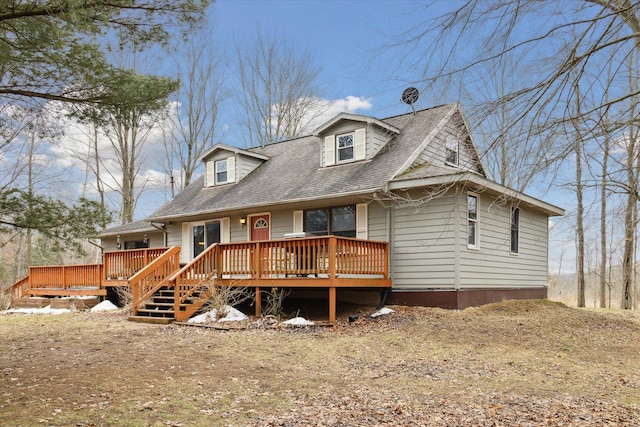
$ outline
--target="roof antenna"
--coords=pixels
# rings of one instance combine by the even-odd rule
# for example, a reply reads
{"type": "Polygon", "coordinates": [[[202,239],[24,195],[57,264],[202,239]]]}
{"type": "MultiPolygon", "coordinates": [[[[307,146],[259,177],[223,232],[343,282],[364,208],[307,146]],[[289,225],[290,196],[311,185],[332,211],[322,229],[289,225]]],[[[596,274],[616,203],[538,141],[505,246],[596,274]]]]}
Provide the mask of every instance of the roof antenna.
{"type": "Polygon", "coordinates": [[[411,106],[413,111],[414,116],[416,114],[415,109],[413,104],[418,100],[419,94],[419,90],[414,87],[410,87],[406,89],[405,89],[402,94],[401,99],[402,102],[411,106]]]}

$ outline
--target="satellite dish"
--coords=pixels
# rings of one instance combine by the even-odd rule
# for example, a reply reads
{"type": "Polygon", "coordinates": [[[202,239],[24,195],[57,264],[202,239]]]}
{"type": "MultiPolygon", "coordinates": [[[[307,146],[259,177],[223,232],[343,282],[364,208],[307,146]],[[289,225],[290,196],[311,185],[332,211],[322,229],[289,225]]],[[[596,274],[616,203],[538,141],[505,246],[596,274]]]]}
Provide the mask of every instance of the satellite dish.
{"type": "Polygon", "coordinates": [[[402,94],[401,99],[402,102],[411,106],[414,113],[415,115],[415,109],[413,105],[418,99],[419,95],[419,90],[414,87],[410,87],[406,89],[405,89],[402,94]]]}

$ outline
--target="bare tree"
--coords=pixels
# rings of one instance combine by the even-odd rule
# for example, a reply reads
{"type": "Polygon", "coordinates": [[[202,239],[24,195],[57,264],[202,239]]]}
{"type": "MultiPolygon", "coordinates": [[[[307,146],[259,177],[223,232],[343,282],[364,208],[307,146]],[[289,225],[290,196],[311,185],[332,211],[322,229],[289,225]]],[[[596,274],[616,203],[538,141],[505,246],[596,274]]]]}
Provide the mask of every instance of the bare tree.
{"type": "Polygon", "coordinates": [[[220,57],[213,47],[211,31],[202,30],[191,34],[191,37],[178,47],[176,58],[176,67],[181,85],[176,93],[175,112],[173,124],[175,132],[169,136],[168,141],[170,145],[167,150],[169,170],[173,186],[174,179],[172,166],[174,157],[180,165],[181,178],[178,183],[180,190],[190,185],[194,172],[199,165],[199,160],[206,150],[214,144],[218,132],[217,119],[220,105],[225,95],[223,82],[225,78],[220,57]]]}
{"type": "Polygon", "coordinates": [[[575,165],[575,185],[577,202],[576,215],[576,241],[577,253],[576,257],[577,283],[577,307],[585,307],[585,243],[584,220],[584,204],[583,200],[584,194],[583,188],[582,165],[583,146],[584,142],[581,132],[577,117],[580,117],[581,103],[579,82],[576,82],[575,87],[576,113],[576,117],[572,122],[574,133],[575,165]]]}
{"type": "MultiPolygon", "coordinates": [[[[120,211],[120,220],[123,224],[132,222],[137,200],[144,185],[137,182],[141,166],[141,160],[140,153],[150,133],[165,110],[167,105],[167,98],[176,88],[176,82],[167,78],[139,75],[132,71],[123,71],[127,76],[125,80],[126,84],[121,85],[118,94],[113,96],[120,96],[121,102],[114,105],[85,110],[85,117],[91,122],[99,123],[100,127],[110,142],[113,158],[109,158],[103,153],[94,152],[99,160],[97,163],[113,160],[118,166],[117,170],[108,170],[104,168],[106,173],[110,174],[113,182],[117,182],[117,187],[109,189],[116,192],[121,196],[120,211]]],[[[106,185],[103,179],[102,184],[106,185]]]]}
{"type": "Polygon", "coordinates": [[[247,132],[245,146],[263,146],[281,139],[300,135],[314,118],[321,113],[316,81],[319,71],[313,64],[309,51],[298,49],[276,33],[270,36],[259,33],[254,46],[244,48],[236,43],[237,65],[237,74],[242,95],[241,104],[242,109],[241,116],[246,124],[247,132]]]}
{"type": "MultiPolygon", "coordinates": [[[[572,2],[521,0],[503,0],[495,2],[468,0],[461,4],[449,5],[449,11],[433,18],[399,36],[390,47],[401,48],[398,70],[419,70],[420,74],[409,79],[422,91],[440,97],[459,98],[461,88],[473,85],[487,69],[498,70],[503,63],[514,64],[511,72],[516,74],[515,84],[496,91],[473,106],[473,116],[475,123],[488,118],[497,118],[491,143],[485,149],[505,155],[503,129],[510,129],[510,144],[518,146],[521,152],[531,149],[539,171],[557,171],[559,165],[575,165],[575,185],[579,195],[600,188],[601,204],[600,247],[601,305],[605,299],[603,292],[608,260],[610,266],[612,250],[606,244],[607,197],[625,197],[624,226],[611,232],[623,234],[624,248],[619,262],[623,265],[622,306],[631,309],[638,196],[637,97],[640,92],[635,67],[628,68],[623,64],[640,52],[640,4],[635,0],[585,0],[572,2]],[[611,154],[608,148],[612,141],[623,141],[625,154],[616,153],[616,168],[610,167],[611,154]],[[582,138],[562,138],[570,127],[582,138]],[[574,102],[582,102],[581,108],[573,108],[574,102]],[[602,146],[608,151],[603,161],[602,146]],[[603,126],[602,117],[611,119],[603,126]],[[594,180],[589,182],[585,169],[594,180]],[[449,91],[442,95],[440,87],[449,91]]],[[[581,198],[578,203],[578,240],[584,239],[585,202],[581,198]]],[[[579,279],[579,294],[583,293],[584,283],[579,279]]],[[[499,179],[508,179],[503,172],[499,179]]],[[[585,299],[578,297],[579,306],[585,299]]],[[[527,185],[518,184],[520,190],[527,185]]]]}

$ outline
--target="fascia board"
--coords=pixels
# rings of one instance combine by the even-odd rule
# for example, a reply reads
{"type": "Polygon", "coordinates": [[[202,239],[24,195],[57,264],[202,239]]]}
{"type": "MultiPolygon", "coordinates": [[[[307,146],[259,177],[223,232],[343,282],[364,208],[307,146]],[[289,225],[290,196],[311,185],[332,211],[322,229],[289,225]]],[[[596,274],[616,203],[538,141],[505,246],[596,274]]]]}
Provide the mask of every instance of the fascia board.
{"type": "Polygon", "coordinates": [[[472,184],[490,191],[496,194],[502,194],[510,198],[522,201],[526,204],[537,208],[552,216],[565,216],[564,209],[518,191],[494,182],[474,173],[469,172],[461,173],[434,177],[406,180],[398,180],[390,182],[388,186],[388,190],[403,190],[411,188],[416,188],[452,184],[472,184]]]}
{"type": "Polygon", "coordinates": [[[156,222],[161,222],[205,215],[213,214],[218,215],[227,212],[237,212],[258,209],[266,209],[286,205],[290,205],[327,199],[339,198],[353,196],[361,196],[374,193],[383,189],[377,186],[376,188],[361,190],[352,192],[334,193],[329,196],[325,195],[279,201],[271,204],[251,204],[226,208],[207,210],[157,217],[146,218],[145,221],[156,222]]]}
{"type": "Polygon", "coordinates": [[[401,130],[380,120],[373,117],[348,113],[340,113],[313,131],[312,135],[317,137],[330,127],[342,120],[349,120],[362,122],[368,124],[374,124],[382,128],[398,134],[402,131],[401,130]]]}
{"type": "Polygon", "coordinates": [[[249,151],[232,146],[224,144],[216,144],[201,156],[200,161],[203,161],[217,151],[223,151],[221,150],[232,152],[235,154],[242,154],[247,156],[256,158],[262,160],[269,160],[270,157],[265,155],[249,151]]]}

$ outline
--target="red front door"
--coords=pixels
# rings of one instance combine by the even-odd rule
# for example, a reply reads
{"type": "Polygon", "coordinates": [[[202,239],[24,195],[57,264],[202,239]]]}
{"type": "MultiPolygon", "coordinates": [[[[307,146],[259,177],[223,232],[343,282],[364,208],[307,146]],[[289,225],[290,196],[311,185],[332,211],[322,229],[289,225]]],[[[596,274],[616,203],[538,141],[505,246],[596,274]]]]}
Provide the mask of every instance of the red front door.
{"type": "Polygon", "coordinates": [[[250,239],[251,241],[266,240],[270,240],[270,216],[267,214],[263,214],[261,215],[257,215],[250,217],[251,225],[251,234],[250,239]]]}

